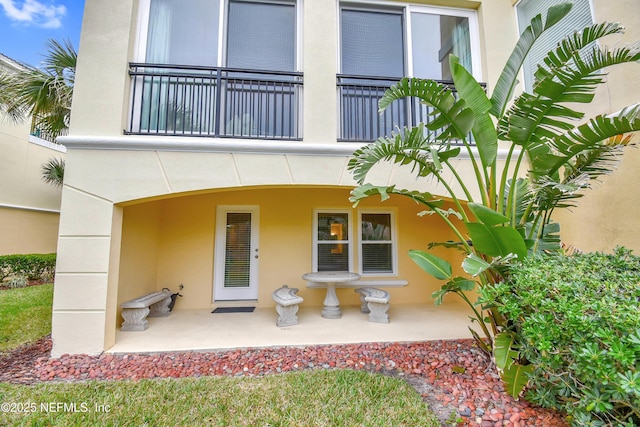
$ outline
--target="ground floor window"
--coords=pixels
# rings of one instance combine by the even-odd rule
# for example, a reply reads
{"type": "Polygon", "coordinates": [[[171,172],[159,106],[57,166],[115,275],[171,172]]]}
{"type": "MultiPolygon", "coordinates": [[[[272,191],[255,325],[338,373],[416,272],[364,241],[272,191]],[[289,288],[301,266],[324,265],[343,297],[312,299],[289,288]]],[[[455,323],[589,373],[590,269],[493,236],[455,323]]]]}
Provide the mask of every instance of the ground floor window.
{"type": "Polygon", "coordinates": [[[392,212],[384,211],[357,211],[357,233],[353,233],[352,218],[351,210],[316,210],[314,216],[314,271],[354,271],[356,265],[360,274],[367,275],[379,275],[396,274],[396,235],[394,217],[392,212]]]}

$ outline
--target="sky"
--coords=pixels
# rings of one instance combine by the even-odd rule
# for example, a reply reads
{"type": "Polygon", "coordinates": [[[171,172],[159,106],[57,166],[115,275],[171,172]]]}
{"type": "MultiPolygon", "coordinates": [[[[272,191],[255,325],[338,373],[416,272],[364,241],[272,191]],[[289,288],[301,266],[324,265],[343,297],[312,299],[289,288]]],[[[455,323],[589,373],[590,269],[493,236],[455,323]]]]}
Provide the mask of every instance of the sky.
{"type": "Polygon", "coordinates": [[[39,66],[46,52],[46,42],[50,39],[62,41],[68,38],[78,51],[84,0],[0,0],[0,53],[10,58],[35,67],[39,66]]]}

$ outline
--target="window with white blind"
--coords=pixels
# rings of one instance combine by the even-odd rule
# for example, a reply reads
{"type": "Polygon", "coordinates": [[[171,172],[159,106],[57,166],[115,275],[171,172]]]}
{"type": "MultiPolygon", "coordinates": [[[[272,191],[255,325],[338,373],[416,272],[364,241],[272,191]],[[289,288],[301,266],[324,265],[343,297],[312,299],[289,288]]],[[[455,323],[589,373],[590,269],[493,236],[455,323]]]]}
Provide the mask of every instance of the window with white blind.
{"type": "Polygon", "coordinates": [[[314,271],[352,271],[353,266],[352,261],[352,236],[350,224],[351,222],[350,213],[346,211],[316,211],[314,224],[315,234],[314,260],[315,260],[314,271]]]}
{"type": "Polygon", "coordinates": [[[301,21],[300,0],[140,0],[140,28],[138,46],[132,87],[134,106],[131,113],[131,133],[181,135],[225,136],[273,139],[299,139],[302,135],[300,126],[302,75],[299,71],[298,47],[299,25],[301,21]]]}
{"type": "Polygon", "coordinates": [[[360,254],[361,270],[362,274],[390,274],[395,272],[396,260],[394,246],[395,233],[392,213],[388,212],[360,212],[360,254]]]}
{"type": "Polygon", "coordinates": [[[338,76],[337,80],[340,121],[338,138],[342,141],[372,141],[399,128],[412,125],[420,121],[429,122],[431,112],[427,106],[409,105],[409,101],[393,103],[383,114],[378,114],[378,102],[388,88],[402,77],[416,77],[447,81],[452,80],[449,64],[449,55],[454,53],[477,80],[481,82],[480,47],[476,10],[396,3],[358,3],[342,2],[339,9],[340,47],[338,76]]]}
{"type": "MultiPolygon", "coordinates": [[[[533,84],[534,75],[538,65],[544,58],[549,51],[552,50],[561,39],[570,34],[593,24],[593,19],[590,4],[590,0],[573,0],[573,7],[566,17],[542,35],[533,46],[528,55],[523,65],[525,84],[525,90],[531,91],[533,84]]],[[[518,21],[520,32],[524,31],[536,15],[542,14],[543,22],[546,18],[546,12],[550,7],[564,2],[564,0],[521,0],[516,6],[518,21]]]]}
{"type": "Polygon", "coordinates": [[[224,66],[236,68],[276,71],[296,71],[297,19],[296,0],[193,0],[186,2],[179,0],[142,0],[141,37],[142,46],[139,54],[146,63],[209,66],[224,66]]]}
{"type": "Polygon", "coordinates": [[[396,236],[394,217],[392,212],[382,211],[357,211],[357,233],[352,233],[352,224],[351,211],[345,210],[317,210],[314,216],[314,271],[354,271],[354,265],[358,265],[358,272],[363,275],[387,275],[397,273],[396,236]],[[357,246],[357,262],[354,262],[356,257],[355,247],[357,246]]]}

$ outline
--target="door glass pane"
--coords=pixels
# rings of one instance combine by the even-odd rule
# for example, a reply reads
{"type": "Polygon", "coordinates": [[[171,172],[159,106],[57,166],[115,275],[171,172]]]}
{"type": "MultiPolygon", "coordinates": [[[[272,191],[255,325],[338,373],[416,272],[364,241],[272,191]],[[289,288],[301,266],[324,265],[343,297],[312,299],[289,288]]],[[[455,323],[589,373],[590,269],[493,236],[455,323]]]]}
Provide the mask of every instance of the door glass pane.
{"type": "Polygon", "coordinates": [[[251,213],[227,213],[226,234],[225,263],[224,287],[230,287],[234,288],[243,287],[249,287],[250,283],[251,240],[251,213]]]}
{"type": "Polygon", "coordinates": [[[412,46],[413,74],[418,77],[440,80],[452,80],[449,64],[449,54],[454,54],[460,59],[460,63],[470,72],[472,72],[472,65],[469,23],[468,18],[464,17],[431,14],[414,12],[411,16],[412,20],[412,46]]]}
{"type": "Polygon", "coordinates": [[[364,11],[343,9],[341,16],[341,45],[342,73],[355,75],[389,77],[404,77],[403,15],[399,13],[380,11],[364,11]]]}
{"type": "Polygon", "coordinates": [[[150,63],[165,64],[216,66],[217,61],[219,10],[219,0],[192,0],[186,3],[181,0],[151,0],[146,53],[146,61],[150,63]]]}
{"type": "Polygon", "coordinates": [[[294,3],[272,3],[241,1],[230,1],[229,6],[227,52],[227,66],[233,68],[254,69],[274,71],[295,71],[296,12],[294,3]]]}

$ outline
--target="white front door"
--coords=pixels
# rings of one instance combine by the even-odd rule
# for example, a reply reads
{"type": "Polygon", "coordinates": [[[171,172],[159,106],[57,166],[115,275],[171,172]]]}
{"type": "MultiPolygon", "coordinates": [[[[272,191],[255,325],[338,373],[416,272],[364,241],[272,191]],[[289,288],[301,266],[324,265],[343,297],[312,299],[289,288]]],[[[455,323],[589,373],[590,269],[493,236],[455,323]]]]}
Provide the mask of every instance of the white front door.
{"type": "Polygon", "coordinates": [[[227,300],[256,300],[258,295],[258,239],[259,210],[258,206],[218,206],[217,212],[216,229],[214,270],[214,301],[227,300]]]}

